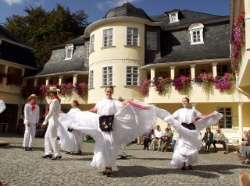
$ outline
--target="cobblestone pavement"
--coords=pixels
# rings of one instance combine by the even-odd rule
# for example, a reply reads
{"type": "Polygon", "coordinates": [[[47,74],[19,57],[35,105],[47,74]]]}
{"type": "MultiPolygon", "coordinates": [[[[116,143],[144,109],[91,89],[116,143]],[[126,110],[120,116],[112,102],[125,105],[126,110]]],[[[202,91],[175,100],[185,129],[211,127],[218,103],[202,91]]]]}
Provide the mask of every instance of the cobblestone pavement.
{"type": "Polygon", "coordinates": [[[49,185],[106,185],[114,186],[121,185],[127,186],[146,185],[208,185],[238,185],[238,175],[243,170],[249,169],[250,167],[246,165],[242,165],[240,161],[233,151],[225,155],[222,150],[216,153],[202,154],[199,155],[199,164],[194,166],[194,170],[182,170],[174,168],[170,163],[173,152],[146,151],[142,150],[143,146],[134,144],[127,147],[128,160],[117,160],[117,165],[119,170],[114,172],[112,177],[106,177],[101,174],[101,169],[91,168],[90,163],[93,156],[93,150],[94,144],[84,143],[84,155],[69,155],[62,153],[62,159],[55,161],[48,159],[42,159],[41,157],[44,153],[43,144],[44,140],[40,138],[35,139],[34,147],[32,151],[24,151],[22,147],[22,136],[0,133],[0,141],[8,141],[12,145],[5,147],[0,147],[0,180],[6,185],[40,185],[44,186],[49,185]]]}

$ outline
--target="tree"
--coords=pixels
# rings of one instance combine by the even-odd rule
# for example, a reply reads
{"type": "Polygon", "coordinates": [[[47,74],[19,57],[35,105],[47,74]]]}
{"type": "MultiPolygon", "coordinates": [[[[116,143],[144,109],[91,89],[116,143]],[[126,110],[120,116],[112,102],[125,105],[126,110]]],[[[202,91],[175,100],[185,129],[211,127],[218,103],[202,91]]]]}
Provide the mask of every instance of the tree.
{"type": "Polygon", "coordinates": [[[18,37],[27,44],[31,46],[35,49],[34,53],[37,64],[40,69],[48,61],[51,55],[51,46],[63,43],[78,36],[83,35],[84,30],[89,23],[87,21],[88,15],[83,11],[85,10],[80,10],[74,13],[70,13],[69,8],[66,8],[59,4],[57,4],[57,7],[50,12],[46,12],[42,7],[38,7],[34,8],[33,7],[25,8],[24,11],[28,14],[25,16],[13,15],[13,16],[6,18],[6,22],[5,27],[12,33],[18,37]]]}

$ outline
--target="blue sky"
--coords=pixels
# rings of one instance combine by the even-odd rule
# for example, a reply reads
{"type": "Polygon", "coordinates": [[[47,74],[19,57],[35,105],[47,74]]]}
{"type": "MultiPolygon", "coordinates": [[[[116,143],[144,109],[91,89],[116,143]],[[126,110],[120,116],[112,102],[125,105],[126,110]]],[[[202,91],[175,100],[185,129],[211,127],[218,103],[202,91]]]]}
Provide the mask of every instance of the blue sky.
{"type": "MultiPolygon", "coordinates": [[[[20,15],[25,16],[25,12],[23,11],[25,7],[31,7],[42,6],[45,10],[50,11],[55,8],[57,3],[69,8],[72,13],[78,10],[84,10],[87,15],[89,16],[88,21],[90,22],[94,22],[102,18],[109,9],[122,5],[126,0],[7,0],[0,0],[0,24],[4,23],[6,18],[14,15],[20,15]]],[[[159,15],[167,11],[175,9],[185,9],[207,13],[211,14],[220,15],[230,15],[230,0],[127,0],[129,2],[133,4],[136,8],[141,8],[150,16],[159,15]]]]}

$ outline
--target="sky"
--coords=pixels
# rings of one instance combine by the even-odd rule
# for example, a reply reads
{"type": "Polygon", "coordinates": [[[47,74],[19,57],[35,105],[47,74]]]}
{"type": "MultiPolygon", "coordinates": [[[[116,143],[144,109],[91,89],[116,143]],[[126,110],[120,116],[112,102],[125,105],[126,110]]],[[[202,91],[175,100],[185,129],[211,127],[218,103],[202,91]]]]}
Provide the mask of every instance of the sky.
{"type": "Polygon", "coordinates": [[[71,13],[75,12],[79,10],[83,10],[88,16],[88,22],[93,22],[97,21],[103,17],[110,9],[120,6],[127,1],[134,5],[134,6],[138,8],[142,8],[149,16],[153,16],[162,14],[165,12],[175,9],[183,10],[184,9],[206,13],[210,14],[226,16],[230,14],[230,0],[0,0],[0,24],[2,25],[6,22],[6,17],[11,17],[12,15],[16,15],[25,16],[26,14],[23,10],[27,7],[33,7],[42,6],[46,11],[50,11],[56,7],[57,3],[69,8],[71,13]]]}

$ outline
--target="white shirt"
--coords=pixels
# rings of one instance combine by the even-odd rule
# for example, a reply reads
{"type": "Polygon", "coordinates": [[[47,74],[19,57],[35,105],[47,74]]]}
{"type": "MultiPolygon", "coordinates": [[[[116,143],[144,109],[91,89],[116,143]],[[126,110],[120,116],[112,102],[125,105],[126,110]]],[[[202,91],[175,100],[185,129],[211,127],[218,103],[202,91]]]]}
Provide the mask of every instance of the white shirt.
{"type": "Polygon", "coordinates": [[[117,110],[120,110],[122,106],[122,102],[118,101],[120,100],[114,99],[109,99],[103,98],[105,99],[100,100],[96,105],[95,107],[100,115],[113,115],[119,111],[117,110]]]}
{"type": "Polygon", "coordinates": [[[25,103],[24,112],[24,124],[25,124],[29,123],[34,124],[38,123],[39,120],[40,108],[36,103],[35,106],[35,110],[32,111],[32,105],[28,103],[26,105],[25,103]]]}
{"type": "Polygon", "coordinates": [[[0,113],[2,113],[6,108],[6,106],[3,100],[0,100],[0,113]]]}
{"type": "Polygon", "coordinates": [[[172,114],[173,117],[182,123],[188,123],[186,124],[193,123],[194,123],[196,118],[200,117],[203,115],[200,112],[194,109],[190,108],[182,108],[180,109],[179,109],[172,114]]]}
{"type": "Polygon", "coordinates": [[[67,114],[73,114],[80,111],[80,112],[82,111],[78,108],[71,108],[67,114]]]}
{"type": "Polygon", "coordinates": [[[163,133],[160,129],[159,132],[156,128],[154,131],[154,137],[158,137],[159,138],[163,136],[163,133]]]}
{"type": "Polygon", "coordinates": [[[55,126],[59,126],[60,122],[59,124],[58,118],[61,111],[61,106],[58,100],[59,99],[53,99],[50,104],[49,108],[49,112],[48,112],[47,116],[46,116],[44,121],[43,124],[47,124],[49,121],[49,125],[55,126]]]}

